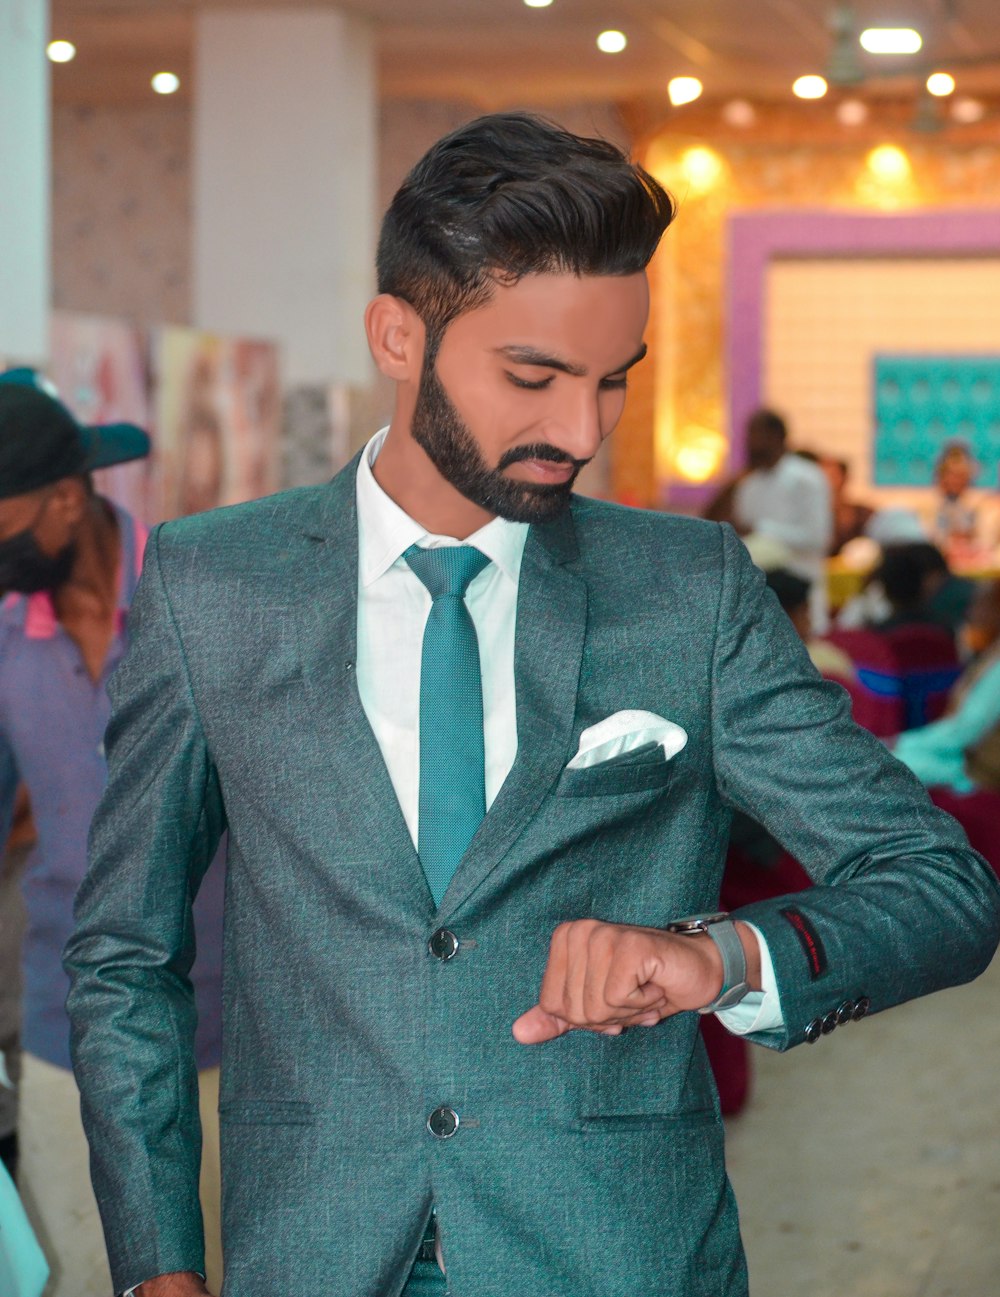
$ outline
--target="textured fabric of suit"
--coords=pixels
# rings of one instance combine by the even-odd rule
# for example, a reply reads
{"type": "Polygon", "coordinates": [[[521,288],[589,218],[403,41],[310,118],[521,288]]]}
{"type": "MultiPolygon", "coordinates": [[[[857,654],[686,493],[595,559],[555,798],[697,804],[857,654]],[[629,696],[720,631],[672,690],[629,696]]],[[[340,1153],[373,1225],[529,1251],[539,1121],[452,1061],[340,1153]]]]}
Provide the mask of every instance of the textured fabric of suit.
{"type": "Polygon", "coordinates": [[[518,758],[436,910],[354,685],[357,561],[353,466],[331,483],[165,526],[155,535],[135,608],[133,650],[113,681],[109,791],[94,825],[92,868],[78,900],[79,927],[68,951],[75,1055],[116,1284],[201,1265],[190,968],[190,900],[224,825],[230,830],[226,916],[225,1029],[221,1100],[227,1297],[337,1288],[352,1297],[395,1297],[403,1287],[434,1202],[453,1297],[744,1297],[747,1282],[713,1086],[693,1013],[615,1038],[575,1032],[536,1048],[517,1045],[509,1027],[535,1001],[554,926],[580,916],[652,925],[716,906],[731,806],[758,817],[818,880],[810,892],[746,908],[771,948],[787,1027],[760,1040],[780,1050],[802,1042],[809,1022],[850,998],[870,997],[873,1011],[978,974],[992,955],[999,933],[997,881],[960,832],[881,745],[850,723],[846,694],[820,678],[738,540],[727,528],[580,500],[558,521],[531,529],[520,573],[516,646],[518,758]],[[620,709],[647,709],[684,726],[688,746],[670,762],[623,758],[589,769],[566,770],[582,730],[620,709]],[[463,1119],[453,1139],[435,1140],[424,1123],[444,1103],[463,1119]],[[463,943],[448,963],[430,956],[427,938],[443,924],[463,943]],[[820,970],[783,911],[792,904],[826,953],[820,970]]]}

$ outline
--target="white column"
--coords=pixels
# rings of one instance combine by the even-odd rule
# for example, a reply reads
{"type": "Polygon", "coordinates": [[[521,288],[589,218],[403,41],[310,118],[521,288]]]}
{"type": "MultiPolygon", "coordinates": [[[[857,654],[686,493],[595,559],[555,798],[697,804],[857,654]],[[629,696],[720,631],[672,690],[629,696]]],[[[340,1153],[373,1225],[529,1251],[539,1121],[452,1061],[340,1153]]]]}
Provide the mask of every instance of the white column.
{"type": "Polygon", "coordinates": [[[197,326],[226,333],[277,339],[284,347],[284,380],[293,386],[334,382],[365,386],[372,377],[361,317],[375,281],[372,267],[376,234],[376,117],[374,39],[368,24],[335,11],[283,8],[199,12],[197,16],[194,146],[194,321],[197,326]]]}
{"type": "Polygon", "coordinates": [[[48,5],[42,0],[0,0],[0,362],[44,363],[47,358],[50,296],[50,146],[49,67],[45,52],[48,28],[48,5]]]}

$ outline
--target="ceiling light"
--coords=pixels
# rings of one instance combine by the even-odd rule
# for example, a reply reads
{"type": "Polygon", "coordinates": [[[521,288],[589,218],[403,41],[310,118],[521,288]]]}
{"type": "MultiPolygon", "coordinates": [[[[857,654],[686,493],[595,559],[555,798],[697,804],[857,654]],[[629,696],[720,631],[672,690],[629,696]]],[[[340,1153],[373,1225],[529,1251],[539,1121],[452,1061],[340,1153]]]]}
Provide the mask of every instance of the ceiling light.
{"type": "Polygon", "coordinates": [[[756,120],[756,112],[753,106],[749,101],[742,99],[734,99],[724,105],[722,111],[723,120],[730,126],[744,129],[753,126],[756,120]]]}
{"type": "Polygon", "coordinates": [[[46,52],[49,60],[54,63],[68,63],[76,56],[76,47],[70,42],[66,40],[53,40],[47,45],[46,52]]]}
{"type": "Polygon", "coordinates": [[[826,80],[820,75],[805,75],[799,77],[793,84],[792,89],[794,94],[801,99],[821,99],[827,92],[828,87],[826,80]]]}
{"type": "Polygon", "coordinates": [[[950,111],[953,119],[963,124],[973,124],[980,121],[985,115],[985,106],[978,100],[970,98],[962,98],[953,102],[950,111]]]}
{"type": "Polygon", "coordinates": [[[180,79],[176,74],[166,71],[155,73],[151,80],[151,85],[156,94],[167,95],[175,93],[180,88],[180,79]]]}
{"type": "Polygon", "coordinates": [[[553,0],[524,0],[524,4],[529,7],[536,8],[541,8],[548,7],[552,4],[553,0]]]}
{"type": "Polygon", "coordinates": [[[881,182],[900,182],[909,178],[911,171],[909,156],[896,145],[881,145],[872,150],[867,156],[867,164],[870,170],[881,182]]]}
{"type": "Polygon", "coordinates": [[[623,32],[616,30],[607,30],[600,33],[596,41],[598,49],[604,53],[613,54],[622,52],[627,47],[627,38],[623,32]]]}
{"type": "Polygon", "coordinates": [[[872,54],[891,55],[906,55],[918,53],[922,46],[922,37],[916,30],[909,28],[869,28],[862,32],[859,39],[863,49],[872,54]]]}
{"type": "Polygon", "coordinates": [[[869,113],[868,105],[863,101],[856,99],[847,99],[838,104],[836,111],[836,117],[841,124],[850,127],[859,126],[867,120],[869,113]]]}
{"type": "Polygon", "coordinates": [[[937,72],[932,74],[927,78],[926,87],[929,93],[935,96],[944,97],[953,93],[956,87],[955,78],[946,72],[937,72]]]}
{"type": "Polygon", "coordinates": [[[679,76],[671,79],[668,83],[668,96],[672,105],[676,107],[695,101],[701,96],[703,89],[702,83],[698,78],[687,76],[679,76]]]}

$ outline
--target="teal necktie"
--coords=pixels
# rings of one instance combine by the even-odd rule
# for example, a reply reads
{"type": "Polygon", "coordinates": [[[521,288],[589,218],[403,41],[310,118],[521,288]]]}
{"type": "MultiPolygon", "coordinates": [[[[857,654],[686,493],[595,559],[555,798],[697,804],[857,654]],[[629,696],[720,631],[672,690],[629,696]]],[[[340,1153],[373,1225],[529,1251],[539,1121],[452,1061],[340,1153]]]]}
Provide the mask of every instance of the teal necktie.
{"type": "Polygon", "coordinates": [[[421,660],[419,720],[419,803],[418,852],[435,904],[439,904],[458,865],[485,814],[485,751],[481,668],[476,630],[463,598],[469,583],[491,560],[471,546],[423,549],[413,545],[403,557],[430,593],[433,601],[424,632],[421,660]]]}

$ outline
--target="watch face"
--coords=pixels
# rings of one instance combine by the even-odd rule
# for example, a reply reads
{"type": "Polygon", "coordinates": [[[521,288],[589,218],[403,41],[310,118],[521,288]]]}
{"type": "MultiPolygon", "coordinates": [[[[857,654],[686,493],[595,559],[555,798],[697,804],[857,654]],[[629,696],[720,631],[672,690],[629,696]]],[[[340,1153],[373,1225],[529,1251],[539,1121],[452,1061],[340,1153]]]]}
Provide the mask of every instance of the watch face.
{"type": "Polygon", "coordinates": [[[667,926],[667,931],[675,933],[698,932],[702,931],[708,926],[731,918],[728,912],[715,912],[687,917],[670,922],[667,926]]]}

